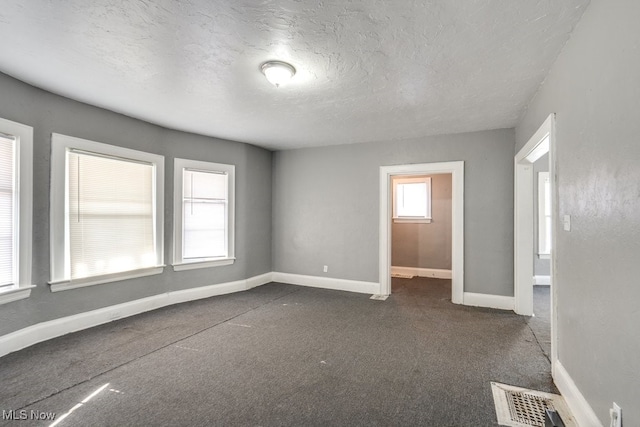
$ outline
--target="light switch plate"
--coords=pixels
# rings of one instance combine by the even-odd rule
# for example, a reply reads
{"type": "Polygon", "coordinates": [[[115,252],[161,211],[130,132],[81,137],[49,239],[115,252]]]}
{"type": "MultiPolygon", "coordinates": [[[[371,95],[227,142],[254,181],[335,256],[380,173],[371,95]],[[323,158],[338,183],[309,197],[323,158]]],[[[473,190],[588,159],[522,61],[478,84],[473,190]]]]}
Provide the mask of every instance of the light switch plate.
{"type": "Polygon", "coordinates": [[[570,215],[564,215],[563,218],[563,227],[565,231],[570,231],[571,229],[571,219],[570,215]]]}

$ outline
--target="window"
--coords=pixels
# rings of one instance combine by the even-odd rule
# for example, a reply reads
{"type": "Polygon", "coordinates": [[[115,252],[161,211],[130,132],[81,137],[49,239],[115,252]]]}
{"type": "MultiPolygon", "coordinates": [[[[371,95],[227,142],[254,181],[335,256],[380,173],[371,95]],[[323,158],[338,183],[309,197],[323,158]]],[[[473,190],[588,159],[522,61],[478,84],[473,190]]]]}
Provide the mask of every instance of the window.
{"type": "Polygon", "coordinates": [[[4,289],[15,286],[17,272],[16,265],[17,258],[16,249],[16,235],[18,231],[16,226],[17,222],[15,213],[18,207],[16,201],[16,173],[15,137],[8,135],[0,135],[0,286],[4,289]]]}
{"type": "Polygon", "coordinates": [[[431,222],[431,177],[413,177],[399,178],[397,177],[393,179],[393,194],[394,198],[393,209],[393,216],[394,222],[418,222],[427,223],[431,222]]]}
{"type": "Polygon", "coordinates": [[[7,120],[0,119],[0,304],[6,303],[29,297],[31,289],[36,286],[31,285],[32,213],[32,185],[33,131],[31,127],[7,120]]]}
{"type": "Polygon", "coordinates": [[[235,166],[229,165],[181,159],[175,159],[174,198],[174,270],[183,270],[233,264],[234,260],[234,206],[235,166]]]}
{"type": "Polygon", "coordinates": [[[551,242],[551,222],[552,218],[551,213],[551,192],[550,187],[549,172],[539,172],[538,175],[538,253],[540,258],[550,258],[551,242]]]}
{"type": "Polygon", "coordinates": [[[164,160],[162,156],[57,134],[52,135],[51,233],[52,276],[51,291],[63,290],[163,272],[163,168],[164,160]]]}

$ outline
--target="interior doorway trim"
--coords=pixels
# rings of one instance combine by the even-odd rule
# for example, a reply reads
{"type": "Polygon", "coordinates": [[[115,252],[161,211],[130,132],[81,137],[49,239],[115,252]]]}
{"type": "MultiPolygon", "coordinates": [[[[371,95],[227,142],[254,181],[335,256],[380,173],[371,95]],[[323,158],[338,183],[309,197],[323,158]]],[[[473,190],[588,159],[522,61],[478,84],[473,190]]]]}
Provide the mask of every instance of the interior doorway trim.
{"type": "Polygon", "coordinates": [[[553,372],[557,358],[557,336],[556,327],[557,321],[556,298],[557,282],[555,276],[555,255],[557,228],[558,219],[556,185],[556,155],[555,114],[551,114],[515,157],[514,190],[514,284],[515,313],[529,316],[533,315],[533,292],[534,226],[534,180],[533,163],[548,151],[549,155],[549,172],[551,192],[551,210],[552,214],[551,229],[550,274],[551,287],[550,291],[551,357],[553,372]]]}
{"type": "Polygon", "coordinates": [[[391,265],[391,241],[390,243],[392,220],[392,193],[391,180],[392,176],[417,175],[452,174],[452,303],[463,304],[464,288],[464,161],[459,161],[386,166],[380,166],[380,201],[379,222],[380,226],[379,235],[379,278],[381,295],[391,295],[390,269],[391,265]]]}

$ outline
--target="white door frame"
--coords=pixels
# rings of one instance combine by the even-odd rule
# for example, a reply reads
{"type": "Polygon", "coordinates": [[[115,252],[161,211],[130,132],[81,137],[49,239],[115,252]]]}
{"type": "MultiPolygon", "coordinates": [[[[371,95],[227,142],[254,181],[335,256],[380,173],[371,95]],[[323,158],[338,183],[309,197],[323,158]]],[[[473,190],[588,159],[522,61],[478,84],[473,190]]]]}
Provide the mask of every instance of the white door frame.
{"type": "Polygon", "coordinates": [[[551,200],[552,224],[552,239],[550,259],[550,272],[551,290],[550,294],[551,314],[551,350],[552,372],[557,358],[557,338],[555,325],[557,320],[556,305],[556,294],[557,282],[555,276],[555,255],[557,223],[558,214],[557,210],[556,173],[555,152],[556,148],[555,123],[555,114],[551,114],[515,157],[514,207],[514,285],[515,313],[529,316],[533,315],[533,292],[534,228],[534,196],[534,184],[533,162],[549,151],[549,166],[550,186],[552,194],[551,200]],[[548,151],[542,144],[548,136],[548,151]]]}
{"type": "Polygon", "coordinates": [[[380,295],[391,295],[391,282],[390,278],[391,262],[391,246],[390,242],[392,219],[392,195],[391,180],[393,176],[416,175],[451,174],[452,178],[452,303],[463,304],[464,280],[464,161],[459,161],[448,162],[384,166],[380,166],[380,201],[379,222],[380,226],[379,239],[379,271],[380,295]]]}

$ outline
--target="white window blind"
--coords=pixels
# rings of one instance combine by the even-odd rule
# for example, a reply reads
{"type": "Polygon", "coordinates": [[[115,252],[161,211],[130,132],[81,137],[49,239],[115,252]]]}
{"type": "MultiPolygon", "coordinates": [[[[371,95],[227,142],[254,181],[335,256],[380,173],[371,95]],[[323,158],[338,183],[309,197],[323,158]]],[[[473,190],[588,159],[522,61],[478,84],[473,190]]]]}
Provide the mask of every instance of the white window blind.
{"type": "Polygon", "coordinates": [[[546,238],[546,242],[545,253],[550,253],[551,247],[551,235],[552,227],[551,220],[552,222],[551,209],[551,196],[550,181],[548,175],[544,185],[545,191],[545,221],[546,229],[545,227],[546,238]]]}
{"type": "Polygon", "coordinates": [[[228,257],[227,236],[228,188],[228,174],[220,172],[203,171],[188,169],[183,169],[183,259],[200,259],[224,257],[228,257]]]}
{"type": "Polygon", "coordinates": [[[427,184],[423,182],[421,183],[406,183],[397,185],[397,217],[427,217],[427,184]]]}
{"type": "Polygon", "coordinates": [[[551,193],[549,172],[538,172],[538,205],[539,203],[538,212],[539,219],[538,224],[539,229],[538,244],[538,251],[540,255],[549,255],[551,250],[551,243],[552,239],[551,233],[552,229],[551,200],[551,193]]]}
{"type": "Polygon", "coordinates": [[[16,173],[15,138],[0,135],[0,286],[12,285],[16,283],[16,219],[16,173]]]}
{"type": "Polygon", "coordinates": [[[154,164],[131,160],[109,157],[91,153],[70,150],[67,154],[68,174],[68,217],[70,274],[72,280],[85,277],[96,276],[151,267],[156,266],[154,210],[154,164]]]}

